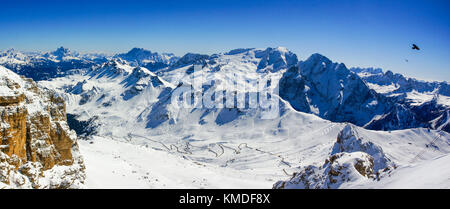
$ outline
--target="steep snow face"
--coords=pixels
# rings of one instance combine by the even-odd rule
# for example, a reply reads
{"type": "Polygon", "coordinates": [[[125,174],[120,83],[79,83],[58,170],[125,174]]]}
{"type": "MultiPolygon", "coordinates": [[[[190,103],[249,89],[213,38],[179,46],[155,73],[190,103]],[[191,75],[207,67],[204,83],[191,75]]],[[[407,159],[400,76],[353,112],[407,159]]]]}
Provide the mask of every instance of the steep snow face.
{"type": "Polygon", "coordinates": [[[446,108],[428,107],[430,106],[417,108],[405,102],[404,99],[385,96],[369,88],[366,82],[362,80],[359,76],[349,70],[342,64],[334,63],[327,58],[318,54],[314,54],[305,61],[300,63],[297,67],[293,67],[284,73],[279,83],[280,88],[280,96],[291,103],[296,110],[315,114],[321,117],[332,121],[341,122],[348,122],[371,129],[380,130],[392,130],[419,127],[432,127],[431,120],[441,115],[446,108]],[[435,112],[434,117],[430,117],[432,112],[435,112]],[[423,114],[424,109],[427,114],[423,114]]]}
{"type": "Polygon", "coordinates": [[[304,112],[313,113],[330,120],[340,122],[347,121],[361,126],[366,124],[372,119],[374,115],[382,115],[387,108],[386,100],[370,90],[360,78],[355,74],[350,72],[343,64],[333,63],[327,58],[318,54],[314,54],[305,61],[300,63],[299,67],[294,67],[288,70],[280,81],[280,96],[290,102],[296,110],[304,112]]]}
{"type": "Polygon", "coordinates": [[[134,66],[142,66],[147,68],[152,71],[160,69],[168,66],[176,62],[176,61],[180,58],[171,53],[164,53],[160,54],[156,52],[152,52],[148,50],[146,50],[142,48],[134,48],[129,51],[129,52],[122,54],[115,55],[115,57],[125,60],[134,66]]]}
{"type": "Polygon", "coordinates": [[[111,127],[121,127],[114,131],[124,134],[129,133],[122,131],[129,129],[135,125],[138,116],[143,110],[157,102],[161,93],[174,87],[170,83],[166,82],[144,67],[131,67],[127,62],[117,58],[92,69],[83,74],[73,75],[55,79],[51,81],[41,81],[40,85],[56,90],[59,94],[65,98],[68,104],[68,113],[72,114],[76,120],[85,121],[90,121],[90,130],[94,125],[97,129],[94,131],[101,134],[107,132],[111,134],[111,127]]]}
{"type": "Polygon", "coordinates": [[[258,70],[266,70],[272,72],[276,72],[280,70],[288,68],[297,64],[298,60],[296,55],[285,48],[283,47],[279,47],[275,48],[267,48],[266,50],[262,51],[255,51],[255,57],[261,59],[259,62],[258,66],[258,70]]]}
{"type": "Polygon", "coordinates": [[[206,83],[211,83],[207,86],[215,86],[223,90],[227,86],[227,90],[246,91],[256,91],[257,83],[258,80],[270,80],[272,87],[276,86],[281,75],[288,67],[297,64],[297,59],[295,55],[284,48],[253,49],[236,49],[224,54],[215,54],[210,56],[197,54],[186,54],[176,63],[168,69],[156,72],[159,76],[175,85],[182,83],[193,83],[189,79],[198,75],[190,75],[195,72],[194,65],[199,65],[202,69],[197,69],[198,73],[204,75],[206,83]],[[236,87],[243,87],[237,90],[236,87]]]}
{"type": "MultiPolygon", "coordinates": [[[[258,93],[258,80],[265,78],[274,84],[266,87],[271,92],[275,87],[282,72],[271,73],[263,68],[257,68],[262,58],[257,58],[256,53],[273,50],[255,50],[229,55],[223,55],[207,56],[191,54],[186,55],[170,68],[156,72],[159,76],[142,67],[130,67],[127,62],[120,59],[115,59],[87,72],[83,76],[76,75],[58,79],[50,82],[41,82],[41,84],[59,91],[67,98],[69,104],[68,111],[72,114],[79,115],[79,119],[86,120],[98,115],[98,122],[105,121],[109,124],[113,123],[128,127],[128,130],[155,128],[169,124],[174,124],[178,121],[197,116],[191,116],[198,114],[202,116],[197,122],[202,123],[227,124],[245,115],[259,111],[251,109],[245,110],[249,105],[249,93],[258,93]],[[214,107],[195,107],[192,111],[188,108],[181,108],[173,104],[174,95],[187,89],[200,96],[209,95],[214,107]],[[246,100],[242,107],[238,108],[234,106],[228,108],[226,98],[220,101],[218,95],[225,91],[231,93],[234,100],[237,95],[243,96],[246,100]],[[207,82],[200,86],[191,79],[198,77],[207,82]],[[207,121],[205,117],[210,114],[215,115],[213,121],[207,121]],[[192,64],[202,64],[195,71],[192,64]],[[222,107],[215,107],[219,102],[222,107]]],[[[116,131],[122,135],[127,135],[125,131],[116,131]]],[[[104,128],[105,132],[111,133],[109,128],[104,128]]],[[[266,67],[272,69],[273,63],[266,67]]],[[[282,50],[279,54],[288,53],[282,50]]]]}

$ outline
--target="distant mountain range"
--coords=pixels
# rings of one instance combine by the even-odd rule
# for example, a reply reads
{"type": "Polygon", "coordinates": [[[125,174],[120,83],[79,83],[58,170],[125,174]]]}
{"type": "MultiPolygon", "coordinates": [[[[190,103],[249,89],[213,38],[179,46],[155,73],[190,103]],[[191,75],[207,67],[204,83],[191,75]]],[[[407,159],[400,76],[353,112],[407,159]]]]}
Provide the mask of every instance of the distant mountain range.
{"type": "MultiPolygon", "coordinates": [[[[64,125],[66,131],[79,138],[80,153],[76,144],[66,144],[57,150],[63,154],[71,147],[74,160],[80,160],[70,166],[63,161],[55,169],[70,168],[63,174],[44,171],[44,178],[35,176],[25,166],[5,177],[0,172],[0,187],[27,188],[33,184],[14,184],[8,179],[19,179],[23,175],[37,183],[36,187],[62,188],[97,187],[180,188],[359,188],[448,187],[448,162],[450,150],[448,83],[421,81],[378,69],[347,68],[344,63],[336,63],[321,54],[315,54],[301,61],[296,54],[282,47],[234,49],[228,52],[209,55],[189,53],[181,57],[135,48],[126,53],[114,55],[80,54],[61,47],[49,53],[23,53],[11,50],[0,53],[0,92],[1,106],[5,111],[2,133],[17,133],[15,120],[10,115],[22,110],[29,114],[38,112],[40,116],[36,123],[28,119],[21,129],[25,132],[36,130],[30,124],[42,129],[36,132],[37,140],[48,129],[57,149],[61,142],[57,124],[64,125]],[[20,78],[17,74],[39,80],[35,83],[28,79],[20,78]],[[27,108],[15,110],[11,104],[27,108]],[[194,78],[202,79],[199,83],[194,78]]],[[[21,144],[10,140],[0,144],[0,158],[14,164],[12,148],[21,144]]],[[[62,154],[48,155],[45,151],[52,151],[45,146],[37,152],[58,160],[62,154]]],[[[52,144],[48,141],[21,147],[33,151],[35,147],[52,144]]],[[[22,153],[23,159],[29,160],[27,164],[35,165],[32,157],[22,153]]]]}
{"type": "MultiPolygon", "coordinates": [[[[110,56],[99,54],[81,54],[73,52],[66,48],[61,47],[52,52],[42,53],[23,53],[13,50],[9,50],[0,53],[0,64],[23,76],[32,78],[38,81],[80,73],[86,73],[90,74],[104,68],[115,69],[119,66],[127,66],[127,70],[141,66],[144,71],[166,79],[174,85],[179,85],[173,81],[174,72],[189,74],[193,69],[192,65],[200,65],[204,68],[210,69],[213,77],[225,68],[236,67],[230,71],[236,74],[246,73],[236,69],[244,67],[249,63],[253,63],[257,66],[256,73],[260,76],[279,73],[279,96],[298,111],[314,114],[331,121],[340,122],[349,122],[369,129],[380,130],[391,130],[421,127],[450,131],[449,121],[450,91],[448,82],[427,82],[405,77],[400,74],[395,74],[390,71],[383,73],[382,69],[366,68],[347,68],[343,63],[334,63],[323,55],[315,54],[303,61],[299,61],[295,54],[282,47],[262,49],[236,49],[226,53],[210,55],[205,55],[189,53],[180,58],[170,53],[159,53],[139,48],[133,48],[129,52],[110,56]],[[239,57],[239,61],[230,59],[230,57],[239,57]]],[[[136,90],[129,90],[126,95],[136,94],[136,90]]]]}

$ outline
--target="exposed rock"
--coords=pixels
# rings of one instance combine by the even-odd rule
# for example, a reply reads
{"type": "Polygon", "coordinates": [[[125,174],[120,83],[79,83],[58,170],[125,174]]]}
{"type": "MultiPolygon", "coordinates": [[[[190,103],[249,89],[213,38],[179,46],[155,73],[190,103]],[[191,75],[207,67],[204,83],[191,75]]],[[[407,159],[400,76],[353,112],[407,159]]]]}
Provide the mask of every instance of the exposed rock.
{"type": "Polygon", "coordinates": [[[278,189],[288,189],[292,188],[309,189],[320,189],[339,188],[344,184],[350,182],[354,182],[370,180],[378,180],[397,167],[384,153],[381,147],[359,136],[355,127],[349,124],[340,132],[329,156],[321,167],[310,165],[303,168],[298,173],[294,173],[292,179],[285,181],[279,181],[274,184],[273,188],[278,189]]]}
{"type": "Polygon", "coordinates": [[[294,173],[293,177],[287,181],[279,181],[272,187],[275,189],[335,189],[345,183],[366,180],[370,180],[375,178],[374,171],[374,162],[372,156],[366,153],[360,152],[355,152],[351,153],[340,153],[330,156],[321,167],[312,166],[312,165],[306,167],[298,173],[294,173]]]}
{"type": "Polygon", "coordinates": [[[362,137],[358,135],[358,133],[354,125],[347,124],[344,128],[338,135],[337,140],[332,150],[331,155],[344,152],[350,153],[353,152],[363,152],[368,154],[372,156],[374,160],[375,165],[374,166],[375,172],[386,169],[390,169],[395,166],[393,162],[385,155],[381,147],[362,137]]]}
{"type": "Polygon", "coordinates": [[[418,127],[425,127],[426,125],[419,120],[411,109],[403,105],[398,103],[394,100],[378,93],[368,87],[366,83],[356,74],[347,69],[345,65],[341,63],[335,63],[320,54],[313,54],[312,56],[287,70],[283,75],[279,82],[279,94],[282,98],[290,103],[295,110],[317,115],[325,119],[337,122],[349,122],[369,129],[382,130],[393,130],[418,127]]]}
{"type": "Polygon", "coordinates": [[[83,160],[78,152],[77,137],[74,131],[70,130],[67,124],[64,100],[56,96],[51,91],[40,90],[32,80],[21,78],[6,68],[0,67],[0,106],[1,128],[0,135],[1,139],[0,146],[0,182],[14,188],[75,188],[81,186],[85,177],[83,160]],[[69,184],[62,181],[63,177],[53,175],[55,170],[74,170],[73,177],[73,181],[69,184]],[[52,179],[51,184],[45,179],[52,179]]]}

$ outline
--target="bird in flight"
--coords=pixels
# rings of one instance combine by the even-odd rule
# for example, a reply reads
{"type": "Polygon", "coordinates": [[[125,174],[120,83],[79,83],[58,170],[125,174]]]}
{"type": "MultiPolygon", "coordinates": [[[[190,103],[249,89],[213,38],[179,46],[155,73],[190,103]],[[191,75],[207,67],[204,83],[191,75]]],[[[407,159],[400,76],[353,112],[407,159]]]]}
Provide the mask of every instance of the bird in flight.
{"type": "Polygon", "coordinates": [[[420,50],[420,49],[416,44],[412,44],[412,49],[415,50],[420,50]]]}

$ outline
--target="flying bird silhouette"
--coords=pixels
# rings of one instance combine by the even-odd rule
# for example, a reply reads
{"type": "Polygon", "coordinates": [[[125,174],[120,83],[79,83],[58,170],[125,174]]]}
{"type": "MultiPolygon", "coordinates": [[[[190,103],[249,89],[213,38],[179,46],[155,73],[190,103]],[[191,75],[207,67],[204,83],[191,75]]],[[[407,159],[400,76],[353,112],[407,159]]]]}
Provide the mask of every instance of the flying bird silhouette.
{"type": "Polygon", "coordinates": [[[415,50],[420,50],[420,49],[416,44],[412,44],[412,49],[415,50]]]}

